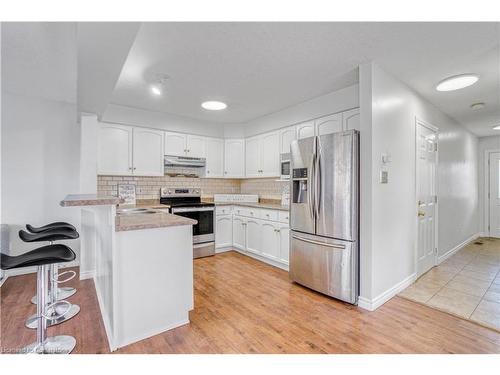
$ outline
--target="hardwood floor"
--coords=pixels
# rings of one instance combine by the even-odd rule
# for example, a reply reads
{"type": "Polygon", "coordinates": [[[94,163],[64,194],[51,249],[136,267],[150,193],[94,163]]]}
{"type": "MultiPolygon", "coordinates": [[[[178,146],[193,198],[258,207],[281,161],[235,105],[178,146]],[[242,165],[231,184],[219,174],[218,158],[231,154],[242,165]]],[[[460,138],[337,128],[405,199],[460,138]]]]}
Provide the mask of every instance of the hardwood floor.
{"type": "MultiPolygon", "coordinates": [[[[394,298],[374,312],[369,312],[324,296],[289,282],[286,272],[235,252],[230,252],[195,260],[195,310],[190,313],[190,324],[164,333],[120,349],[117,353],[500,353],[500,333],[425,306],[398,297],[394,298]]],[[[35,331],[24,328],[24,319],[35,311],[35,306],[28,303],[35,289],[35,276],[31,274],[9,278],[1,288],[1,330],[0,347],[5,351],[23,346],[35,340],[35,331]]],[[[108,353],[109,351],[92,280],[72,282],[79,292],[70,300],[81,305],[82,310],[78,316],[61,325],[49,328],[49,335],[64,334],[73,335],[77,341],[76,353],[108,353]]]]}

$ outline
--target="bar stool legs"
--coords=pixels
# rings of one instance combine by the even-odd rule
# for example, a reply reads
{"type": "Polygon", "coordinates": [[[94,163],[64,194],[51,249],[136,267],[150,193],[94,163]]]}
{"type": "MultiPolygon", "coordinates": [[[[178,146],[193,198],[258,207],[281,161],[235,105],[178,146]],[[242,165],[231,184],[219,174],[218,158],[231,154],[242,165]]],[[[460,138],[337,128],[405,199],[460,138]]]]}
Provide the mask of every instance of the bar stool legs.
{"type": "MultiPolygon", "coordinates": [[[[59,277],[58,269],[58,265],[54,264],[50,271],[50,277],[51,281],[50,286],[51,300],[54,301],[65,300],[70,297],[76,293],[76,289],[71,287],[59,287],[58,284],[71,280],[74,276],[62,281],[57,281],[59,277]]],[[[31,303],[36,304],[37,302],[37,297],[36,295],[31,298],[31,303]]],[[[75,274],[74,271],[66,271],[60,274],[62,275],[70,272],[75,274]]]]}
{"type": "Polygon", "coordinates": [[[38,267],[37,272],[37,337],[37,341],[29,345],[21,350],[22,353],[49,354],[68,354],[73,350],[76,345],[76,341],[74,337],[65,335],[47,337],[47,324],[48,320],[46,318],[47,307],[46,302],[47,292],[47,266],[43,265],[38,267]]]}

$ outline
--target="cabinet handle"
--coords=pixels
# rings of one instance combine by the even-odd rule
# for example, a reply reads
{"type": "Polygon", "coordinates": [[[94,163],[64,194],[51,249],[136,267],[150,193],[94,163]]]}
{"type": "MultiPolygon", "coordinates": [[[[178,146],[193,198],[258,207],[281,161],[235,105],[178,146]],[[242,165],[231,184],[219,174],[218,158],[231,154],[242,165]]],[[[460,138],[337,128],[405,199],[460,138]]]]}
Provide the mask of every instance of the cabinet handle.
{"type": "Polygon", "coordinates": [[[227,174],[227,171],[225,171],[224,174],[227,174]]]}
{"type": "Polygon", "coordinates": [[[136,170],[138,168],[134,167],[133,170],[136,170]]]}
{"type": "Polygon", "coordinates": [[[132,170],[132,167],[128,167],[129,170],[132,170]]]}
{"type": "Polygon", "coordinates": [[[205,172],[208,174],[211,172],[209,171],[205,172]]]}

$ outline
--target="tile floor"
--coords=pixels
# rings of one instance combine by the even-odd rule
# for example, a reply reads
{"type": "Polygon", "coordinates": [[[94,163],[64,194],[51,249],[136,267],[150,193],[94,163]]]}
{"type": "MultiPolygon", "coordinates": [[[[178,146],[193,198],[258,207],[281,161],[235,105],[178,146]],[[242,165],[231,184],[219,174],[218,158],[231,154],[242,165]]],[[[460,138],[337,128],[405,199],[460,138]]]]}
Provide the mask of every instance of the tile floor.
{"type": "Polygon", "coordinates": [[[440,310],[445,311],[469,320],[500,330],[500,239],[486,238],[480,238],[459,251],[438,266],[433,268],[421,277],[413,284],[398,295],[402,297],[422,303],[440,310]]]}

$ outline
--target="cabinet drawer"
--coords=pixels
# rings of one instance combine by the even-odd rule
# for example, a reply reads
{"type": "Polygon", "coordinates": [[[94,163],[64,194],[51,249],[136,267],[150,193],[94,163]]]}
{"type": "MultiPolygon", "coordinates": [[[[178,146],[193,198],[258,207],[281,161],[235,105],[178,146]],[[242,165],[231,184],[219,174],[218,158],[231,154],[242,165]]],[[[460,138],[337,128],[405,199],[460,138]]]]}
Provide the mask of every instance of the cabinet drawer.
{"type": "Polygon", "coordinates": [[[232,206],[228,205],[226,206],[217,206],[216,209],[216,215],[220,215],[231,214],[232,212],[232,206]]]}
{"type": "Polygon", "coordinates": [[[265,209],[261,209],[260,216],[261,219],[265,220],[278,221],[278,211],[276,210],[265,209]]]}
{"type": "Polygon", "coordinates": [[[233,212],[235,213],[234,214],[247,217],[259,218],[259,209],[249,207],[235,206],[233,212]]]}
{"type": "Polygon", "coordinates": [[[289,211],[278,211],[278,221],[284,223],[289,223],[289,211]]]}

